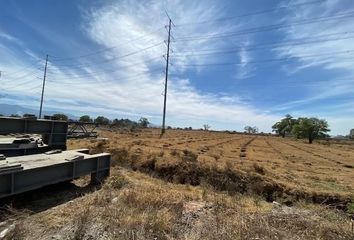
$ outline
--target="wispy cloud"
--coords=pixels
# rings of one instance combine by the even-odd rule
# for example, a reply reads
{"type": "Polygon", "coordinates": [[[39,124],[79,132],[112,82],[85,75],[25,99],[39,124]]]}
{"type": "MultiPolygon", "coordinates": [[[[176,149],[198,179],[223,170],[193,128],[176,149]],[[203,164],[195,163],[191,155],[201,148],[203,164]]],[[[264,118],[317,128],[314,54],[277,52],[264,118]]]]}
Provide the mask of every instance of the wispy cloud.
{"type": "MultiPolygon", "coordinates": [[[[92,104],[87,108],[92,112],[131,115],[146,114],[158,120],[162,106],[163,77],[164,63],[162,56],[165,52],[165,45],[161,45],[123,59],[118,59],[111,62],[112,66],[123,70],[107,74],[92,74],[89,79],[94,79],[98,81],[89,84],[79,80],[74,89],[70,85],[66,88],[53,78],[52,87],[47,88],[46,96],[50,99],[56,99],[64,96],[70,99],[75,99],[92,104]],[[123,66],[135,64],[137,65],[127,68],[123,66]],[[158,68],[157,72],[151,71],[158,68]],[[139,77],[133,77],[140,73],[139,77]],[[95,89],[94,95],[92,89],[95,89]]],[[[112,48],[110,52],[104,54],[104,58],[110,59],[114,56],[124,56],[132,52],[138,51],[156,43],[162,43],[166,38],[167,34],[163,27],[166,22],[165,5],[160,2],[138,5],[136,1],[123,1],[118,4],[110,4],[85,13],[86,21],[82,27],[90,38],[104,47],[112,48]],[[134,14],[130,10],[134,8],[134,14]]],[[[222,124],[234,121],[234,128],[241,128],[246,124],[258,125],[266,131],[276,117],[264,113],[245,104],[234,96],[213,94],[199,91],[192,86],[189,79],[183,79],[174,77],[169,80],[168,107],[168,121],[175,122],[179,118],[179,124],[189,124],[197,119],[199,123],[210,120],[222,124]]],[[[222,14],[218,8],[216,2],[192,3],[193,7],[182,1],[174,1],[169,4],[169,12],[176,24],[180,22],[195,22],[212,19],[222,14]]],[[[230,30],[230,26],[209,25],[183,28],[183,31],[177,29],[172,32],[176,39],[178,34],[182,35],[214,33],[230,30]]],[[[220,47],[220,43],[210,40],[197,41],[199,42],[181,43],[173,43],[172,47],[175,52],[185,52],[192,49],[220,47]]],[[[175,72],[185,71],[179,64],[194,63],[201,63],[210,61],[210,57],[190,57],[186,54],[183,58],[174,59],[175,72]]],[[[75,78],[75,72],[61,69],[53,64],[57,77],[75,78]]],[[[85,69],[86,72],[94,72],[100,68],[91,66],[85,69]]]]}
{"type": "MultiPolygon", "coordinates": [[[[343,18],[333,19],[327,22],[327,16],[344,15],[352,16],[352,11],[346,10],[354,6],[352,1],[340,0],[330,0],[300,9],[295,9],[291,8],[288,13],[282,20],[287,24],[291,24],[306,19],[322,18],[322,20],[307,24],[292,25],[291,27],[279,30],[286,41],[296,41],[296,39],[319,39],[311,44],[301,45],[296,44],[277,48],[273,50],[278,57],[285,58],[292,58],[297,59],[283,69],[297,78],[298,82],[303,83],[302,89],[306,89],[307,96],[300,95],[300,99],[278,105],[273,107],[273,111],[295,111],[299,112],[317,114],[316,106],[321,104],[326,105],[330,108],[331,101],[334,105],[338,97],[342,98],[346,96],[352,101],[354,93],[354,83],[352,80],[354,76],[354,66],[352,60],[354,56],[353,25],[354,16],[343,18]],[[305,70],[309,73],[307,77],[317,84],[306,85],[303,77],[296,77],[304,75],[294,75],[305,70]],[[335,41],[326,41],[322,36],[330,34],[335,41]],[[311,70],[316,72],[311,74],[311,70]]],[[[346,108],[338,106],[335,113],[339,119],[346,112],[346,108]]],[[[332,113],[328,110],[327,115],[332,113]]]]}
{"type": "MultiPolygon", "coordinates": [[[[199,127],[204,123],[209,123],[215,128],[232,128],[242,130],[244,125],[256,125],[263,131],[269,131],[272,124],[278,120],[283,111],[290,110],[322,100],[335,97],[342,94],[349,95],[353,93],[351,82],[340,82],[330,78],[322,79],[312,78],[317,84],[308,88],[314,92],[303,99],[287,102],[269,109],[258,109],[243,97],[230,93],[203,90],[199,89],[192,78],[182,75],[189,70],[184,65],[225,62],[224,57],[219,55],[211,56],[191,55],[192,51],[210,49],[223,49],[231,46],[240,47],[240,51],[232,55],[233,60],[243,62],[235,68],[234,76],[238,79],[253,77],[256,73],[254,65],[246,63],[258,60],[252,51],[247,51],[248,46],[258,43],[249,36],[235,39],[219,40],[204,38],[198,41],[177,42],[173,39],[191,36],[214,34],[234,31],[247,28],[246,22],[213,23],[194,25],[187,23],[214,20],[216,16],[223,17],[225,13],[218,1],[167,1],[150,1],[146,2],[125,0],[115,2],[110,1],[92,9],[81,8],[83,16],[80,30],[92,44],[102,50],[90,56],[60,61],[59,57],[50,57],[48,72],[44,107],[73,113],[77,115],[87,112],[96,115],[102,114],[112,117],[131,117],[148,116],[154,122],[159,123],[161,118],[164,62],[163,56],[166,50],[165,42],[167,35],[165,27],[167,20],[165,9],[169,13],[176,25],[173,29],[171,76],[169,80],[167,123],[172,124],[199,127]]],[[[324,58],[320,57],[305,58],[304,55],[318,55],[324,52],[340,51],[354,46],[350,41],[344,40],[333,43],[320,42],[310,47],[298,46],[282,47],[272,52],[278,57],[294,57],[299,58],[295,66],[298,72],[311,67],[318,67],[325,71],[343,70],[342,78],[350,77],[353,69],[341,54],[324,58]]],[[[26,50],[25,54],[34,66],[21,72],[29,75],[22,78],[19,73],[8,77],[9,81],[1,87],[8,88],[8,97],[1,101],[38,105],[38,93],[40,89],[43,65],[42,57],[31,51],[26,50]],[[23,96],[14,100],[14,94],[23,96]]],[[[349,23],[338,23],[331,22],[326,25],[314,24],[294,27],[279,31],[286,41],[342,31],[349,31],[349,23]]],[[[316,8],[311,7],[290,13],[282,21],[289,23],[316,15],[330,14],[339,6],[330,0],[316,8]]],[[[5,64],[10,73],[30,66],[29,62],[16,59],[17,53],[9,49],[3,49],[0,45],[0,51],[9,59],[14,59],[13,64],[5,64]]],[[[66,35],[65,49],[71,48],[75,58],[77,41],[66,35]]],[[[196,76],[203,69],[193,68],[196,76]]],[[[255,18],[253,24],[261,25],[255,18]]],[[[43,33],[51,31],[40,28],[43,33]]],[[[62,37],[55,42],[64,41],[62,37]]]]}
{"type": "Polygon", "coordinates": [[[3,39],[4,39],[11,42],[16,44],[19,45],[23,45],[22,41],[21,41],[15,37],[8,34],[4,32],[1,32],[0,30],[0,40],[3,39]]]}

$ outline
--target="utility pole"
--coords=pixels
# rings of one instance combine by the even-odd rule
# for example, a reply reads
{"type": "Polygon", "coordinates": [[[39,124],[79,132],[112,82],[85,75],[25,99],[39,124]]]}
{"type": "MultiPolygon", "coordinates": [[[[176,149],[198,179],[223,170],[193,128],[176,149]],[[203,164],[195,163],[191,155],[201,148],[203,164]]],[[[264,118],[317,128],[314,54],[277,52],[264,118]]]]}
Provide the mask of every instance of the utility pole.
{"type": "Polygon", "coordinates": [[[169,16],[168,34],[167,48],[166,61],[165,78],[164,98],[163,115],[162,127],[161,132],[161,137],[165,132],[165,124],[166,112],[167,94],[168,78],[169,60],[170,47],[171,31],[171,27],[172,21],[169,16]]]}
{"type": "Polygon", "coordinates": [[[47,53],[46,58],[44,73],[43,80],[42,90],[41,97],[40,108],[39,115],[39,119],[41,119],[42,115],[42,109],[43,103],[44,93],[46,78],[47,67],[48,59],[48,55],[47,53]]]}

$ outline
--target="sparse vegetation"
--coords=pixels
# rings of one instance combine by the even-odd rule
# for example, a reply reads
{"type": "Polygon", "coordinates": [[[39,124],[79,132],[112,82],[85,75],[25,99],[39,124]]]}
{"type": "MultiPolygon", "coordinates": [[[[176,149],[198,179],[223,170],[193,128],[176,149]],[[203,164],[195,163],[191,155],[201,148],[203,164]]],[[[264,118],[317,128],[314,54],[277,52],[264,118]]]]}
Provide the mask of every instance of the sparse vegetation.
{"type": "MultiPolygon", "coordinates": [[[[255,239],[352,239],[351,222],[346,214],[354,214],[352,197],[354,190],[351,184],[352,172],[346,165],[354,165],[354,145],[347,143],[342,145],[338,142],[327,145],[316,143],[309,145],[299,141],[283,138],[200,131],[170,130],[163,138],[159,138],[159,130],[143,129],[138,135],[113,129],[103,131],[99,134],[109,140],[69,140],[69,148],[89,147],[91,152],[106,151],[112,153],[112,167],[111,176],[105,182],[101,188],[58,206],[35,214],[30,214],[16,220],[17,226],[21,226],[17,239],[39,239],[43,238],[76,239],[255,239]],[[240,152],[245,147],[246,158],[239,158],[240,152]]],[[[83,184],[84,179],[78,179],[76,184],[83,184]]]]}

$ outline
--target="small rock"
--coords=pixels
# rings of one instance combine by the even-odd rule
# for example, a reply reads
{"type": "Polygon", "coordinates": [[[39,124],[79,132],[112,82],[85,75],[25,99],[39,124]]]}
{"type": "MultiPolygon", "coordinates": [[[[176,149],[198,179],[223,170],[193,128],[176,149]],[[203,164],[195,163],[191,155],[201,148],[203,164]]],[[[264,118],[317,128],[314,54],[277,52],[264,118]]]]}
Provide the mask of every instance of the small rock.
{"type": "Polygon", "coordinates": [[[113,198],[111,201],[114,205],[115,204],[118,202],[118,197],[113,198]]]}

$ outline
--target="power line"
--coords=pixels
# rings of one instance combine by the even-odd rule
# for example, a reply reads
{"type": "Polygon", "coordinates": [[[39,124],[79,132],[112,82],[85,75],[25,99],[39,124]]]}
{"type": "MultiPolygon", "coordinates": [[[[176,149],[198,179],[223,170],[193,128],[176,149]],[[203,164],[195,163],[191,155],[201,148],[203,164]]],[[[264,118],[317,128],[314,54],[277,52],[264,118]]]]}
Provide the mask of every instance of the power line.
{"type": "Polygon", "coordinates": [[[14,86],[12,85],[13,86],[4,87],[4,85],[2,85],[3,89],[9,91],[7,90],[12,90],[17,88],[22,87],[31,83],[31,84],[33,83],[35,79],[29,79],[31,80],[27,80],[23,82],[16,82],[14,86]]]}
{"type": "MultiPolygon", "coordinates": [[[[70,77],[70,79],[77,79],[84,78],[88,76],[92,76],[94,74],[100,74],[100,73],[104,74],[109,72],[113,72],[122,71],[126,69],[138,67],[139,65],[144,66],[147,64],[143,62],[138,62],[136,63],[131,63],[133,64],[119,66],[119,68],[115,67],[116,68],[112,69],[101,71],[88,72],[80,74],[69,74],[74,76],[70,77]]],[[[63,73],[59,70],[55,70],[56,72],[50,72],[54,70],[51,70],[48,72],[51,74],[59,73],[61,74],[63,73]]],[[[161,59],[161,56],[157,56],[157,57],[150,59],[150,61],[158,59],[161,59]]],[[[80,68],[77,69],[80,70],[87,71],[84,69],[80,68]]],[[[65,78],[58,78],[61,79],[67,79],[67,77],[65,78]]],[[[73,68],[70,68],[70,70],[73,70],[73,68]]]]}
{"type": "Polygon", "coordinates": [[[6,71],[2,71],[3,75],[4,76],[8,76],[17,75],[19,73],[24,72],[22,71],[35,67],[39,67],[35,65],[37,65],[37,64],[41,62],[42,61],[37,61],[36,63],[30,64],[30,66],[25,67],[17,71],[8,73],[6,71]]]}
{"type": "MultiPolygon", "coordinates": [[[[178,54],[174,54],[171,56],[176,57],[201,56],[205,56],[223,54],[230,54],[240,51],[238,50],[246,51],[250,51],[266,49],[270,49],[269,46],[272,49],[290,46],[294,46],[310,44],[316,43],[315,44],[326,42],[345,40],[354,38],[354,36],[348,36],[348,37],[325,39],[320,40],[320,39],[309,41],[302,41],[304,42],[299,41],[299,39],[289,41],[277,42],[261,44],[244,46],[240,46],[235,48],[225,49],[207,49],[196,51],[197,52],[193,51],[187,52],[189,51],[179,52],[178,54]]],[[[331,35],[338,35],[336,34],[328,34],[331,35]]],[[[312,38],[307,38],[310,39],[314,39],[312,38]]]]}
{"type": "Polygon", "coordinates": [[[178,38],[173,41],[174,42],[195,41],[208,39],[223,38],[236,36],[255,33],[275,30],[283,28],[292,27],[294,26],[310,24],[318,22],[337,20],[340,19],[354,17],[354,12],[349,12],[344,15],[342,14],[335,15],[323,17],[313,18],[303,20],[291,23],[292,24],[277,24],[253,28],[245,29],[239,31],[231,32],[227,32],[216,34],[212,34],[200,36],[191,36],[178,38]]]}
{"type": "Polygon", "coordinates": [[[227,20],[240,18],[245,17],[254,16],[277,11],[281,10],[285,10],[290,8],[299,7],[307,5],[317,4],[318,3],[323,3],[327,1],[321,0],[317,0],[319,1],[303,2],[305,3],[294,4],[286,6],[279,7],[270,9],[267,9],[250,13],[248,13],[240,15],[227,17],[215,19],[213,20],[209,20],[197,22],[184,23],[178,24],[175,27],[177,28],[185,26],[195,25],[208,23],[213,22],[223,21],[227,20]]]}
{"type": "Polygon", "coordinates": [[[302,58],[309,58],[323,56],[333,56],[333,54],[343,54],[354,53],[354,50],[349,50],[345,51],[341,51],[328,53],[320,54],[306,55],[304,56],[288,57],[283,58],[267,59],[259,61],[238,62],[232,62],[216,63],[196,64],[179,64],[176,66],[193,67],[201,67],[216,66],[235,65],[255,64],[262,63],[275,62],[280,61],[284,61],[297,59],[302,58]]]}
{"type": "MultiPolygon", "coordinates": [[[[127,57],[135,55],[158,46],[162,45],[164,43],[163,41],[158,43],[157,43],[139,50],[122,55],[118,56],[98,62],[92,63],[92,67],[94,65],[104,64],[118,59],[122,59],[127,57]]],[[[83,64],[56,64],[52,62],[50,62],[53,66],[58,67],[80,67],[80,66],[84,67],[88,67],[91,65],[83,64]]]]}
{"type": "MultiPolygon", "coordinates": [[[[62,85],[62,84],[67,85],[73,85],[78,84],[80,85],[90,83],[112,83],[115,81],[111,80],[96,80],[80,82],[64,82],[60,81],[60,82],[57,80],[70,80],[73,78],[58,79],[54,78],[53,80],[48,80],[48,82],[56,83],[62,85]]],[[[161,72],[161,69],[154,69],[156,70],[151,70],[143,72],[137,74],[126,78],[122,78],[114,79],[114,80],[118,81],[124,80],[135,79],[138,77],[143,76],[147,74],[152,74],[157,72],[161,72]]]]}
{"type": "MultiPolygon", "coordinates": [[[[82,55],[66,57],[65,58],[61,58],[50,55],[52,57],[54,57],[53,62],[64,61],[73,60],[95,55],[99,54],[103,52],[109,51],[113,49],[115,49],[121,46],[121,45],[119,46],[115,46],[107,48],[104,48],[97,51],[82,55]]],[[[139,40],[144,38],[147,36],[154,34],[164,28],[162,27],[160,28],[159,28],[154,31],[137,38],[133,39],[128,42],[124,44],[122,44],[123,46],[131,43],[137,40],[139,40]]],[[[150,39],[150,41],[152,40],[154,39],[150,39]]]]}
{"type": "Polygon", "coordinates": [[[12,78],[8,78],[8,80],[12,81],[25,78],[33,76],[39,73],[38,70],[33,70],[35,71],[32,71],[26,74],[22,75],[18,77],[12,78]]]}

